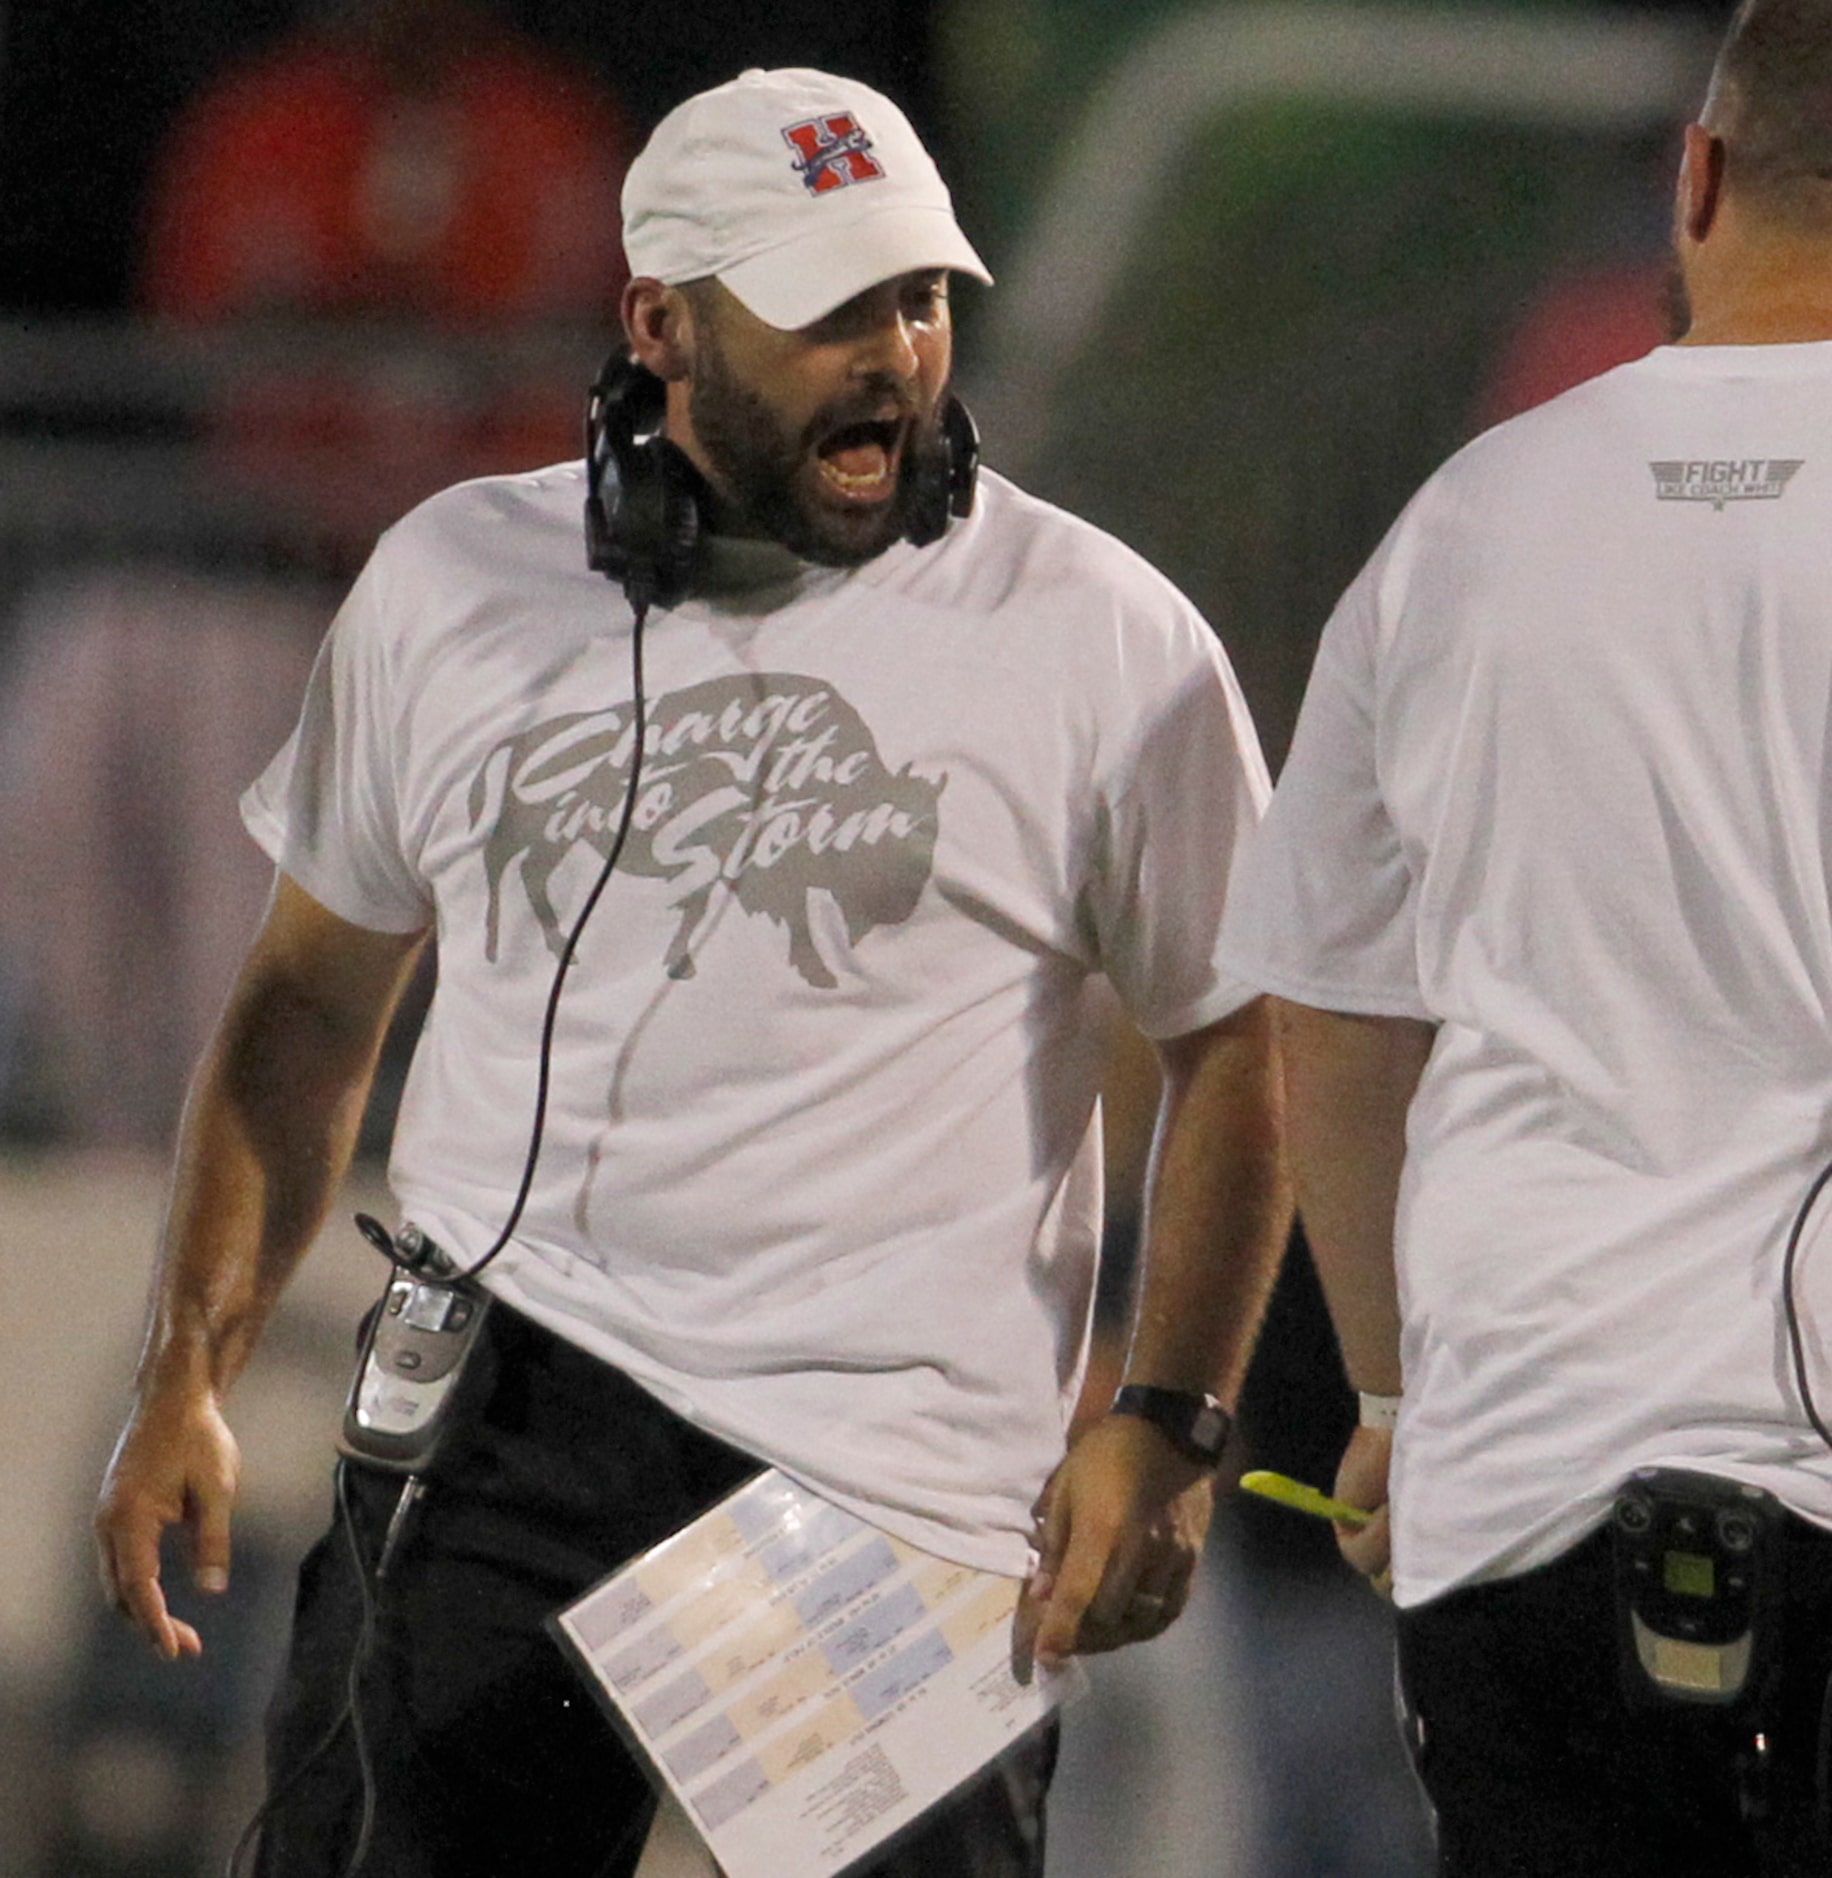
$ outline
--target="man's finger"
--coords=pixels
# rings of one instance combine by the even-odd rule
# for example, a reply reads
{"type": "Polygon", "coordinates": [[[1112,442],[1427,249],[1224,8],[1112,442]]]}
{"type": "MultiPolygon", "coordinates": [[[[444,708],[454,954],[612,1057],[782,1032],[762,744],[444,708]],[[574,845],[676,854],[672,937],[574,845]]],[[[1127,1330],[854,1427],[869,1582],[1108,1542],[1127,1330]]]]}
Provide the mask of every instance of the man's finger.
{"type": "MultiPolygon", "coordinates": [[[[1106,1589],[1112,1555],[1111,1546],[1094,1538],[1084,1525],[1070,1536],[1060,1568],[1055,1572],[1035,1644],[1036,1659],[1050,1668],[1058,1666],[1078,1650],[1084,1621],[1097,1597],[1106,1589]]],[[[1123,1583],[1115,1588],[1113,1598],[1121,1612],[1131,1594],[1137,1567],[1128,1564],[1123,1583]]]]}
{"type": "Polygon", "coordinates": [[[1056,1479],[1053,1475],[1033,1507],[1037,1561],[1022,1589],[1014,1616],[1012,1635],[1012,1665],[1015,1678],[1022,1685],[1028,1685],[1033,1675],[1038,1634],[1055,1587],[1056,1575],[1068,1536],[1068,1521],[1056,1490],[1056,1479]]]}
{"type": "Polygon", "coordinates": [[[1015,1679],[1021,1685],[1029,1685],[1034,1671],[1036,1640],[1048,1595],[1034,1575],[1023,1587],[1014,1613],[1012,1633],[1012,1668],[1015,1679]]]}
{"type": "Polygon", "coordinates": [[[1140,1635],[1156,1635],[1179,1617],[1187,1605],[1193,1580],[1193,1562],[1179,1554],[1148,1560],[1139,1575],[1127,1612],[1128,1624],[1140,1635]]]}
{"type": "Polygon", "coordinates": [[[1083,1615],[1075,1647],[1079,1654],[1100,1653],[1158,1637],[1174,1623],[1187,1606],[1194,1574],[1188,1562],[1154,1553],[1148,1556],[1117,1619],[1110,1621],[1101,1615],[1106,1588],[1083,1615]]]}
{"type": "Polygon", "coordinates": [[[159,1654],[168,1660],[201,1653],[201,1642],[192,1626],[172,1617],[164,1595],[160,1545],[168,1520],[155,1513],[136,1513],[118,1508],[97,1525],[104,1586],[112,1603],[149,1639],[159,1654]]]}
{"type": "Polygon", "coordinates": [[[228,1587],[231,1561],[231,1511],[228,1495],[200,1496],[196,1507],[193,1576],[199,1590],[213,1594],[225,1591],[228,1587]]]}
{"type": "Polygon", "coordinates": [[[1389,1509],[1384,1506],[1374,1509],[1369,1522],[1358,1529],[1339,1528],[1336,1535],[1338,1548],[1345,1560],[1363,1575],[1371,1578],[1390,1565],[1391,1535],[1389,1509]]]}
{"type": "Polygon", "coordinates": [[[1137,1541],[1106,1548],[1085,1607],[1085,1620],[1102,1629],[1119,1629],[1127,1626],[1135,1599],[1142,1594],[1158,1608],[1162,1608],[1163,1592],[1144,1576],[1143,1546],[1137,1541]]]}
{"type": "Polygon", "coordinates": [[[1052,1580],[1058,1572],[1070,1541],[1070,1520],[1067,1494],[1059,1490],[1060,1474],[1053,1476],[1033,1509],[1039,1574],[1052,1580]]]}
{"type": "Polygon", "coordinates": [[[139,1567],[118,1565],[116,1604],[125,1616],[147,1636],[161,1656],[174,1661],[181,1653],[180,1627],[170,1614],[156,1568],[150,1573],[139,1567]]]}

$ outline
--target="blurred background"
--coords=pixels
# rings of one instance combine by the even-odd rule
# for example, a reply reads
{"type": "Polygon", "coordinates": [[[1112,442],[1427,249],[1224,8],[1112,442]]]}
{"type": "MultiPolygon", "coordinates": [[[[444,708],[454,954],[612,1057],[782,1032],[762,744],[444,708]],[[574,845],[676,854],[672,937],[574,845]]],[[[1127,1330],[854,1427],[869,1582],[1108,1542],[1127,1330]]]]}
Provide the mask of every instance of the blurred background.
{"type": "MultiPolygon", "coordinates": [[[[749,65],[821,64],[895,93],[930,140],[999,287],[959,293],[960,378],[994,466],[1115,531],[1163,567],[1213,619],[1239,668],[1276,773],[1327,611],[1419,479],[1475,431],[1663,340],[1670,172],[1728,6],[1611,6],[1596,0],[1209,0],[625,0],[44,0],[0,5],[0,1416],[9,1430],[0,1552],[0,1871],[12,1878],[184,1878],[219,1870],[258,1787],[255,1740],[298,1556],[322,1519],[353,1323],[383,1274],[346,1221],[354,1204],[386,1211],[377,1169],[404,1049],[391,1048],[354,1188],[232,1404],[248,1468],[234,1595],[212,1606],[202,1664],[158,1667],[98,1608],[87,1509],[126,1400],[172,1132],[187,1073],[265,896],[266,865],[238,826],[235,799],[286,733],[316,640],[379,528],[445,482],[575,455],[583,390],[615,336],[618,179],[651,124],[680,99],[749,65]]],[[[1053,1821],[1052,1878],[1405,1878],[1428,1870],[1428,1842],[1392,1724],[1386,1612],[1337,1563],[1327,1532],[1275,1509],[1233,1502],[1219,1520],[1198,1602],[1162,1643],[1095,1664],[1093,1693],[1071,1714],[1053,1821]]],[[[1238,1460],[1328,1482],[1350,1403],[1301,1239],[1294,1243],[1244,1404],[1238,1460]]],[[[1109,1301],[1123,1294],[1151,1073],[1133,1042],[1115,1038],[1109,1301]]]]}

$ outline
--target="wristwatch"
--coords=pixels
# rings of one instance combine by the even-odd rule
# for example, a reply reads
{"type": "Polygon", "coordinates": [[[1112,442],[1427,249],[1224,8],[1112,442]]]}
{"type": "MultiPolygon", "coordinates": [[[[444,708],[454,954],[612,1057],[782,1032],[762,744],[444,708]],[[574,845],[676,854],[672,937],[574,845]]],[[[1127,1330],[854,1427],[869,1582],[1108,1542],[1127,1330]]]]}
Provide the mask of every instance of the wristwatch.
{"type": "Polygon", "coordinates": [[[1153,1424],[1185,1456],[1200,1465],[1212,1468],[1220,1464],[1231,1427],[1231,1416],[1216,1397],[1204,1393],[1128,1383],[1118,1389],[1111,1408],[1114,1413],[1137,1416],[1153,1424]]]}

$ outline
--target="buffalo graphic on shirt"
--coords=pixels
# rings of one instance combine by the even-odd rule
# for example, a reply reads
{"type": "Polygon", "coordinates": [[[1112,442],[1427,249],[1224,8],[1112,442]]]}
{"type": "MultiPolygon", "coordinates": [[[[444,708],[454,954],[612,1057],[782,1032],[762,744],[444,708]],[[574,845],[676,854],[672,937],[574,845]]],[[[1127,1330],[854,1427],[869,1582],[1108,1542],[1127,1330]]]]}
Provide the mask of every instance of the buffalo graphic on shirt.
{"type": "MultiPolygon", "coordinates": [[[[680,917],[664,962],[672,978],[693,976],[692,944],[715,894],[725,889],[748,915],[766,915],[788,929],[790,963],[811,986],[831,989],[838,981],[812,940],[812,896],[830,895],[855,946],[872,929],[908,919],[930,877],[944,779],[886,768],[860,715],[822,681],[788,672],[718,678],[663,696],[650,705],[631,825],[617,871],[665,880],[680,917]]],[[[486,758],[469,794],[470,826],[487,830],[483,851],[489,891],[485,956],[497,958],[505,881],[518,860],[521,884],[551,950],[563,951],[566,932],[550,891],[555,871],[582,843],[604,858],[615,838],[637,749],[635,712],[621,706],[560,716],[502,742],[486,758]]]]}

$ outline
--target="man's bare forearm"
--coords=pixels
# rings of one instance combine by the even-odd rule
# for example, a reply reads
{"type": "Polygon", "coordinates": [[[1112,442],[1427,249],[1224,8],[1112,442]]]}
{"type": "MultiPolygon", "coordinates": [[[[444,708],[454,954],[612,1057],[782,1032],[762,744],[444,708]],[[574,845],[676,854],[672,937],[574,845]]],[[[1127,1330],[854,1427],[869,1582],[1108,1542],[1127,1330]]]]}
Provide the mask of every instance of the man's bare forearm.
{"type": "Polygon", "coordinates": [[[1292,1205],[1281,1161],[1279,1087],[1270,1015],[1262,999],[1214,1025],[1161,1046],[1165,1086],[1149,1177],[1143,1262],[1126,1371],[1127,1380],[1214,1394],[1231,1405],[1236,1401],[1289,1231],[1292,1205]]]}
{"type": "Polygon", "coordinates": [[[1288,1136],[1299,1210],[1352,1385],[1371,1394],[1400,1392],[1400,1316],[1394,1260],[1394,1222],[1405,1148],[1407,1114],[1436,1034],[1435,1026],[1414,1019],[1347,1015],[1281,1001],[1277,1009],[1288,1101],[1288,1136]]]}
{"type": "Polygon", "coordinates": [[[347,929],[283,882],[277,908],[249,957],[187,1102],[156,1274],[140,1382],[184,1377],[222,1393],[245,1364],[272,1309],[315,1234],[348,1168],[382,1040],[419,945],[411,936],[362,934],[346,953],[336,948],[347,929]]]}

